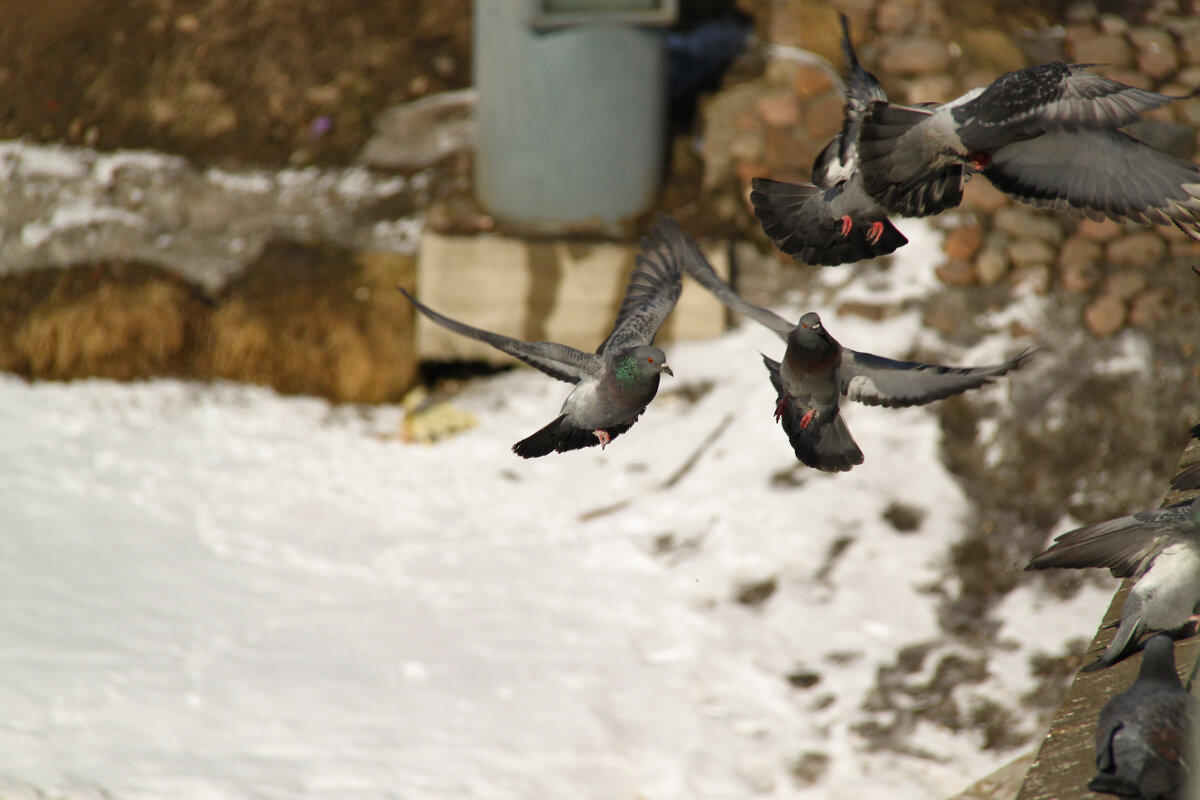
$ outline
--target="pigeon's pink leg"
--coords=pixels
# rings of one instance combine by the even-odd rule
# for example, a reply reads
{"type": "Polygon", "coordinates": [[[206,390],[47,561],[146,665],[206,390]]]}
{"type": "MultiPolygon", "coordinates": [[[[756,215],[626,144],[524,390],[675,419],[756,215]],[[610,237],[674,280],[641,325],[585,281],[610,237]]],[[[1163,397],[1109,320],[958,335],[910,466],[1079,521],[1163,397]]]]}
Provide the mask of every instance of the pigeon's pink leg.
{"type": "Polygon", "coordinates": [[[868,242],[873,245],[877,243],[881,237],[884,229],[884,225],[881,221],[877,221],[870,224],[866,237],[868,242]]]}
{"type": "Polygon", "coordinates": [[[805,413],[801,419],[800,424],[800,429],[805,429],[812,421],[815,415],[815,409],[811,409],[805,413]]]}
{"type": "Polygon", "coordinates": [[[600,444],[602,449],[602,451],[611,440],[610,435],[603,429],[597,429],[593,431],[600,444]]]}
{"type": "Polygon", "coordinates": [[[848,215],[842,215],[841,220],[842,225],[841,232],[841,236],[848,236],[852,229],[853,225],[853,219],[848,215]]]}
{"type": "Polygon", "coordinates": [[[778,400],[775,412],[775,419],[777,423],[784,413],[786,406],[786,397],[781,396],[778,400]]]}

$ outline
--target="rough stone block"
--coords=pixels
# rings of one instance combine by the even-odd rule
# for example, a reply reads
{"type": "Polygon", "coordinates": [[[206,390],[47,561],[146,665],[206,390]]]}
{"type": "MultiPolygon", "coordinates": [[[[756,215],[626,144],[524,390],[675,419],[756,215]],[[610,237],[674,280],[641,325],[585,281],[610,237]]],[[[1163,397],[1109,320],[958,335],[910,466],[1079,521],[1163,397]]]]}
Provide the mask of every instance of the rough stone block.
{"type": "MultiPolygon", "coordinates": [[[[418,298],[433,309],[471,325],[524,340],[554,340],[588,352],[594,351],[612,329],[640,243],[557,241],[532,241],[496,235],[456,236],[425,232],[418,255],[418,298]]],[[[685,276],[681,298],[658,336],[657,343],[716,336],[725,330],[726,310],[713,296],[685,276]]],[[[423,360],[477,360],[497,364],[509,363],[513,360],[486,344],[452,333],[420,316],[416,326],[418,354],[423,360]]],[[[729,276],[729,264],[723,248],[708,247],[705,252],[718,274],[729,276]]]]}

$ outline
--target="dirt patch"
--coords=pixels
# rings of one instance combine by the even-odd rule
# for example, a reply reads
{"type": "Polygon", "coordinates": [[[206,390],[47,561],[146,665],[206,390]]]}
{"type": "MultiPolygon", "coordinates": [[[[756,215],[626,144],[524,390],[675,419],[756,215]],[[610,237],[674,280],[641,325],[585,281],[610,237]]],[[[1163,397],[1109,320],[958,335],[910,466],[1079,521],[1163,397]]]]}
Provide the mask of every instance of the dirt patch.
{"type": "Polygon", "coordinates": [[[40,142],[57,141],[103,148],[150,148],[183,155],[199,163],[275,165],[348,163],[370,135],[372,118],[384,108],[436,92],[470,84],[471,0],[344,0],[338,3],[295,3],[288,0],[205,0],[183,3],[172,0],[61,0],[53,3],[7,3],[0,7],[0,138],[27,137],[40,142]]]}

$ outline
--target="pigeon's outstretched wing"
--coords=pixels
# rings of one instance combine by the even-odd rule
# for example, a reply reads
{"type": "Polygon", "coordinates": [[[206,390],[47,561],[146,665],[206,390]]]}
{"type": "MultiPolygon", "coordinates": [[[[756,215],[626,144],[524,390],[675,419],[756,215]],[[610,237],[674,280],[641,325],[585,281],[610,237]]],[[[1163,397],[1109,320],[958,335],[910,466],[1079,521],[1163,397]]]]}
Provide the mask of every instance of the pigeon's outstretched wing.
{"type": "Polygon", "coordinates": [[[892,407],[919,405],[977,388],[1019,367],[1036,351],[1026,350],[1002,364],[971,368],[952,367],[895,360],[843,348],[842,362],[837,371],[841,393],[848,398],[865,404],[892,407]]]}
{"type": "Polygon", "coordinates": [[[876,77],[864,68],[858,60],[852,45],[849,27],[849,20],[845,14],[840,14],[842,33],[841,48],[846,65],[847,77],[845,85],[846,102],[844,108],[844,121],[839,144],[841,163],[848,164],[858,156],[853,152],[857,144],[860,125],[870,103],[874,101],[888,101],[886,93],[876,77]]]}
{"type": "Polygon", "coordinates": [[[748,302],[738,296],[731,287],[716,274],[711,265],[696,245],[692,242],[683,259],[683,267],[695,280],[707,289],[730,310],[752,319],[773,331],[785,341],[795,325],[771,311],[748,302]]]}
{"type": "Polygon", "coordinates": [[[467,325],[432,310],[418,301],[405,288],[397,287],[418,311],[439,325],[457,333],[482,341],[522,361],[552,377],[570,383],[576,383],[584,376],[602,367],[597,356],[577,350],[566,345],[552,342],[537,342],[529,343],[467,325]]]}
{"type": "Polygon", "coordinates": [[[1141,223],[1174,224],[1192,237],[1200,240],[1200,167],[1157,150],[1120,131],[1103,129],[1052,131],[1037,137],[1008,144],[996,150],[982,173],[999,189],[1026,203],[1095,219],[1104,218],[1141,223]]]}
{"type": "Polygon", "coordinates": [[[871,103],[861,129],[859,144],[860,169],[866,192],[889,211],[903,216],[918,217],[936,214],[959,205],[962,201],[965,167],[956,151],[945,146],[944,137],[954,135],[952,130],[947,133],[950,117],[943,109],[918,108],[876,101],[871,103]]]}
{"type": "Polygon", "coordinates": [[[1196,489],[1200,489],[1200,463],[1197,463],[1179,472],[1171,481],[1171,489],[1178,491],[1188,491],[1196,489]]]}
{"type": "Polygon", "coordinates": [[[1026,571],[1053,568],[1109,568],[1115,577],[1136,579],[1143,575],[1153,561],[1179,534],[1176,526],[1191,521],[1191,501],[1164,508],[1142,512],[1081,527],[1058,536],[1051,547],[1033,558],[1025,568],[1026,571]]]}
{"type": "Polygon", "coordinates": [[[660,217],[638,256],[612,331],[597,350],[598,354],[618,353],[634,347],[652,344],[659,329],[674,307],[681,292],[682,262],[696,246],[693,241],[682,232],[674,221],[665,216],[660,217]]]}
{"type": "Polygon", "coordinates": [[[799,262],[810,265],[833,266],[887,255],[908,242],[907,238],[892,224],[885,211],[862,191],[861,185],[855,182],[823,190],[812,184],[784,182],[755,177],[751,182],[750,200],[764,232],[780,250],[799,262]]]}
{"type": "Polygon", "coordinates": [[[1133,122],[1146,112],[1180,98],[1136,88],[1088,71],[1095,64],[1068,64],[1061,62],[1051,62],[1003,74],[972,99],[957,105],[953,113],[960,123],[959,135],[968,150],[994,147],[995,143],[1059,128],[1118,128],[1133,122]]]}

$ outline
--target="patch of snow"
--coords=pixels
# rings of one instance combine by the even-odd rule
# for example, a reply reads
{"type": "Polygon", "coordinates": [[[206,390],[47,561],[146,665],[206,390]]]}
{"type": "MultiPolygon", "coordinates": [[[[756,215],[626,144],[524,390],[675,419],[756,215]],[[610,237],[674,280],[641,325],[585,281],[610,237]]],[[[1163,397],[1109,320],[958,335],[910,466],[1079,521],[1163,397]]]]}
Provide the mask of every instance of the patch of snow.
{"type": "MultiPolygon", "coordinates": [[[[970,502],[940,460],[938,416],[929,408],[887,409],[847,404],[844,414],[867,459],[850,473],[832,476],[799,466],[772,413],[775,399],[758,352],[778,357],[784,345],[768,330],[748,322],[717,339],[671,345],[668,356],[675,373],[636,426],[610,446],[522,462],[508,448],[556,414],[567,387],[525,368],[471,382],[454,401],[479,419],[480,426],[431,446],[405,445],[391,438],[402,416],[398,407],[352,408],[225,383],[31,383],[0,376],[0,642],[0,745],[8,794],[121,800],[239,798],[695,800],[738,797],[917,800],[956,792],[1017,756],[923,721],[908,741],[937,757],[868,748],[859,726],[877,720],[866,704],[880,673],[906,646],[939,640],[936,587],[971,514],[970,502]],[[894,501],[925,512],[919,530],[901,534],[882,516],[894,501]],[[745,585],[772,581],[776,590],[758,606],[735,600],[745,585]],[[704,382],[713,388],[691,403],[677,389],[704,382]],[[804,781],[791,775],[797,761],[821,765],[804,781]],[[786,680],[798,670],[815,677],[806,689],[786,680]]],[[[1013,593],[998,612],[1009,648],[984,682],[958,690],[1015,708],[1031,684],[1027,658],[1095,630],[1101,591],[1063,602],[1029,585],[1013,593]]],[[[892,303],[916,294],[939,251],[915,224],[905,256],[863,281],[839,285],[836,294],[892,303]]],[[[926,336],[915,310],[878,321],[848,315],[828,322],[846,346],[896,357],[926,336]]],[[[835,296],[782,310],[790,318],[835,296]]]]}
{"type": "Polygon", "coordinates": [[[50,219],[44,222],[30,222],[21,228],[21,243],[29,249],[35,249],[57,234],[67,230],[82,228],[106,224],[115,224],[141,228],[146,224],[143,218],[132,212],[116,207],[97,204],[89,199],[81,198],[72,202],[66,202],[56,207],[50,219]]]}
{"type": "Polygon", "coordinates": [[[228,191],[250,194],[269,194],[276,190],[276,183],[272,174],[260,171],[251,171],[235,173],[215,167],[211,167],[204,171],[204,176],[207,181],[228,191]]]}
{"type": "Polygon", "coordinates": [[[0,142],[0,161],[13,165],[10,171],[6,169],[8,179],[39,177],[44,178],[75,179],[84,177],[89,169],[79,157],[76,149],[57,146],[34,146],[18,141],[0,142]]]}

